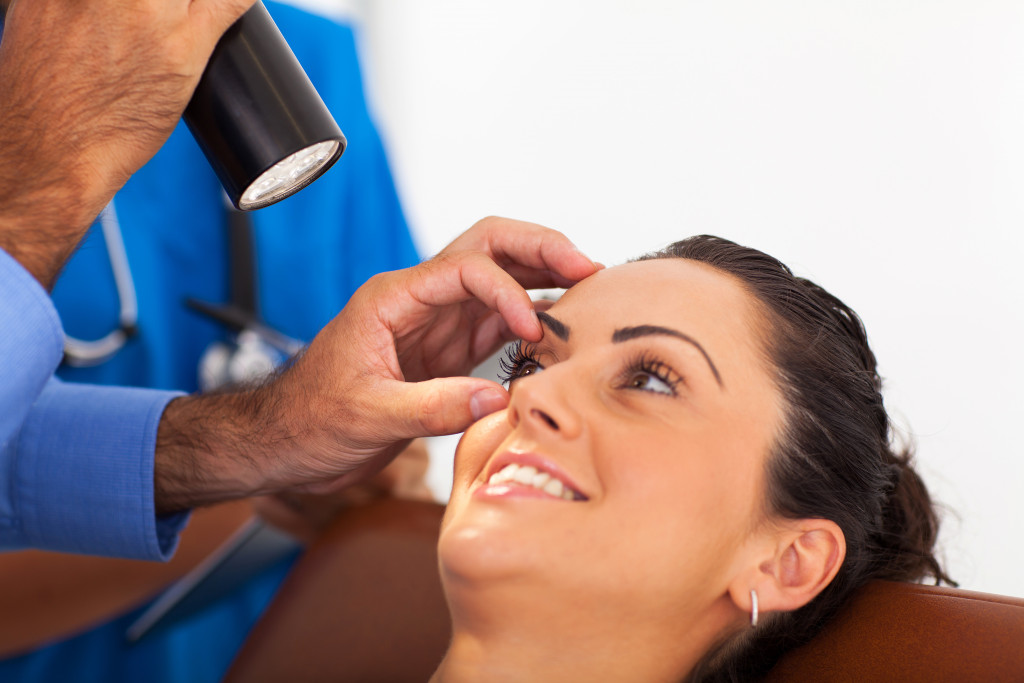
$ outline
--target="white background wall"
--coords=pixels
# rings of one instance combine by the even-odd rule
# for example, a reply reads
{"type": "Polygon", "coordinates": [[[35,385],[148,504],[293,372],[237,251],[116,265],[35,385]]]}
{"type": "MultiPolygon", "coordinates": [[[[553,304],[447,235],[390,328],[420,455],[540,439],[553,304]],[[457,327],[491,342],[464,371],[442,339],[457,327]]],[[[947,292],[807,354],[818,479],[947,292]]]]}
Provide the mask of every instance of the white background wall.
{"type": "MultiPolygon", "coordinates": [[[[1013,0],[808,0],[804,1],[524,0],[515,3],[462,0],[326,0],[334,13],[346,8],[362,26],[361,43],[369,93],[386,141],[412,226],[424,253],[433,253],[477,219],[493,213],[537,221],[567,232],[588,254],[611,265],[689,234],[708,231],[768,251],[846,300],[864,318],[887,383],[887,402],[900,428],[917,442],[920,467],[937,498],[948,506],[942,543],[954,575],[966,588],[1024,596],[1024,453],[1019,432],[1024,419],[1024,267],[1024,4],[1013,0]]],[[[446,491],[452,441],[436,447],[435,490],[446,491]]]]}

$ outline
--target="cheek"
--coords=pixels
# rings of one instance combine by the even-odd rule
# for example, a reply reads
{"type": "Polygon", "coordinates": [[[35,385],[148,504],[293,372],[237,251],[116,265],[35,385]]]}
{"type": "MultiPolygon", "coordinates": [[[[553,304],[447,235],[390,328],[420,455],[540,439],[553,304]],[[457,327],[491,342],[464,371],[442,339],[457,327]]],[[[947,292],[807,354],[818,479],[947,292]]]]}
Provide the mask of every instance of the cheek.
{"type": "Polygon", "coordinates": [[[492,414],[474,423],[464,434],[456,448],[452,497],[463,492],[477,477],[490,457],[497,449],[511,431],[507,411],[503,410],[492,414]]]}
{"type": "Polygon", "coordinates": [[[634,427],[605,443],[610,446],[617,443],[618,447],[602,448],[609,512],[614,512],[618,524],[628,528],[637,552],[647,557],[659,558],[669,584],[678,582],[678,572],[687,568],[698,573],[715,570],[716,559],[723,560],[742,543],[749,529],[756,501],[757,481],[756,469],[749,456],[730,439],[723,440],[716,435],[661,433],[654,429],[641,430],[634,427]]]}

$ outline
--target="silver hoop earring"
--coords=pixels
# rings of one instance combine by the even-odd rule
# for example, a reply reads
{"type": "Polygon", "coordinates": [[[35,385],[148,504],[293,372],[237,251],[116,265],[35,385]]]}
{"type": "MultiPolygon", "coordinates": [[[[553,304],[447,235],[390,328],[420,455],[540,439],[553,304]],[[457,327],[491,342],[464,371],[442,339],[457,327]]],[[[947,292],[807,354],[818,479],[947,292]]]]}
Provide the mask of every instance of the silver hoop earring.
{"type": "Polygon", "coordinates": [[[750,624],[752,628],[757,626],[759,617],[759,612],[758,597],[755,589],[751,589],[750,593],[751,595],[751,613],[750,624]]]}

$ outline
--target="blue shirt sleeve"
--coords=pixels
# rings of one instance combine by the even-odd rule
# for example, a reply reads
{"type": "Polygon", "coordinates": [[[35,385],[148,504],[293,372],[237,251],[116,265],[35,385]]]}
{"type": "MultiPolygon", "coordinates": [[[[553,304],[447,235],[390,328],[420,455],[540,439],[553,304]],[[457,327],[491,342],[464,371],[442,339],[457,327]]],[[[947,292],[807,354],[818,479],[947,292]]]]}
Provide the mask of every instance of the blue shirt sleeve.
{"type": "Polygon", "coordinates": [[[0,453],[0,473],[7,481],[0,491],[7,507],[0,521],[0,547],[7,549],[30,547],[149,560],[167,560],[176,548],[178,534],[188,519],[185,513],[158,518],[155,514],[153,472],[157,428],[166,404],[181,393],[146,389],[70,384],[54,379],[48,383],[27,416],[20,431],[0,453]]]}
{"type": "MultiPolygon", "coordinates": [[[[13,258],[0,248],[0,448],[6,445],[19,428],[33,402],[38,396],[61,360],[63,344],[63,333],[57,313],[49,297],[38,281],[13,258]]],[[[4,503],[0,490],[0,515],[5,514],[4,503]]]]}

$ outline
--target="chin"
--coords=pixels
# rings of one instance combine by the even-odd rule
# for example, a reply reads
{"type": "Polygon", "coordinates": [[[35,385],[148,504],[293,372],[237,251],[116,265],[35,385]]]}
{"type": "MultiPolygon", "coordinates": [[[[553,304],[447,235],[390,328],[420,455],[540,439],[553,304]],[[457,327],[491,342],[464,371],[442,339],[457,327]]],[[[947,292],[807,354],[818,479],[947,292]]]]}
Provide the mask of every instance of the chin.
{"type": "Polygon", "coordinates": [[[523,543],[522,535],[502,522],[499,515],[483,506],[464,500],[449,507],[445,515],[438,544],[438,555],[442,580],[446,586],[455,583],[476,583],[483,585],[522,574],[532,566],[536,567],[523,543]]]}

